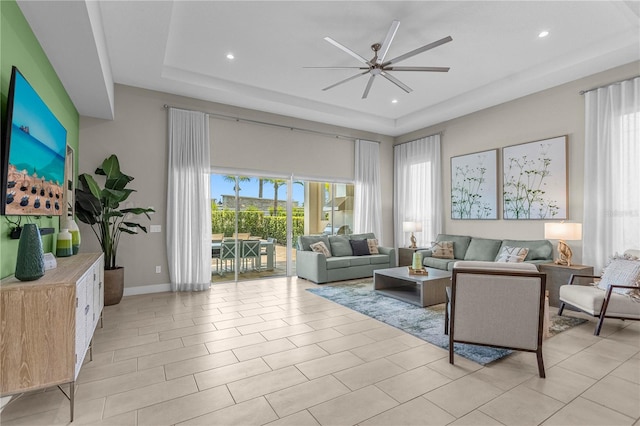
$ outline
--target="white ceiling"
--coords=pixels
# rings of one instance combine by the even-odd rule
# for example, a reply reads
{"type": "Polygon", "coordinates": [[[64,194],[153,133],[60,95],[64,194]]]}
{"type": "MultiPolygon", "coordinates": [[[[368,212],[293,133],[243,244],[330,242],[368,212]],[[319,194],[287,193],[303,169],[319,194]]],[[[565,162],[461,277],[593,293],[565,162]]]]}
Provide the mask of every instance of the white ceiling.
{"type": "Polygon", "coordinates": [[[323,2],[301,1],[37,1],[21,0],[17,1],[81,115],[113,119],[113,82],[122,84],[395,136],[640,59],[640,3],[636,1],[533,1],[423,1],[407,2],[337,1],[323,2]],[[374,55],[369,46],[384,39],[393,19],[401,23],[386,59],[392,58],[449,35],[454,40],[402,62],[402,66],[449,66],[449,73],[399,72],[391,73],[414,90],[407,94],[385,79],[377,77],[367,99],[361,99],[368,77],[363,76],[326,91],[321,89],[359,72],[355,70],[306,69],[310,66],[360,66],[355,59],[322,39],[327,35],[369,59],[374,55]],[[537,38],[542,29],[551,32],[547,38],[537,38]],[[225,57],[228,51],[235,55],[233,62],[225,57]]]}

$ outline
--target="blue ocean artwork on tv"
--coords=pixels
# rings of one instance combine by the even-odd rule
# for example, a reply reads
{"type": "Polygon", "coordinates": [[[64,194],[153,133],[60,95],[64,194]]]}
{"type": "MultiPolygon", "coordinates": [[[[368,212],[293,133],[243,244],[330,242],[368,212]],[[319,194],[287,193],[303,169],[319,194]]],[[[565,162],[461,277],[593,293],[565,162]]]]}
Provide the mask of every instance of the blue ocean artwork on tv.
{"type": "Polygon", "coordinates": [[[16,68],[13,95],[13,107],[11,111],[11,125],[9,143],[5,214],[25,215],[23,214],[60,215],[63,211],[63,198],[66,145],[66,130],[23,76],[16,68]]]}

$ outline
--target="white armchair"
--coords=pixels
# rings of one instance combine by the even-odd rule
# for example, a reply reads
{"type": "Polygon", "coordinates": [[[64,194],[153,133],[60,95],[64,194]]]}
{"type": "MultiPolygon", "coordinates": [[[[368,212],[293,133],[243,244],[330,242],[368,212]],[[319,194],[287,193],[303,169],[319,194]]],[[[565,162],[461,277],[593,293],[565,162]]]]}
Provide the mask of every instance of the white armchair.
{"type": "Polygon", "coordinates": [[[588,314],[598,318],[594,334],[599,335],[605,318],[613,318],[627,320],[640,320],[640,250],[626,250],[623,257],[614,258],[604,270],[602,276],[571,275],[568,285],[560,286],[559,294],[560,304],[558,315],[562,315],[565,305],[569,304],[588,314]],[[575,278],[592,278],[600,281],[591,285],[574,285],[575,278]]]}
{"type": "Polygon", "coordinates": [[[456,342],[526,351],[536,353],[539,375],[541,379],[545,377],[542,349],[544,318],[546,275],[538,272],[534,264],[524,263],[475,262],[455,262],[452,272],[452,283],[450,300],[448,305],[449,363],[454,364],[454,343],[456,342]]]}

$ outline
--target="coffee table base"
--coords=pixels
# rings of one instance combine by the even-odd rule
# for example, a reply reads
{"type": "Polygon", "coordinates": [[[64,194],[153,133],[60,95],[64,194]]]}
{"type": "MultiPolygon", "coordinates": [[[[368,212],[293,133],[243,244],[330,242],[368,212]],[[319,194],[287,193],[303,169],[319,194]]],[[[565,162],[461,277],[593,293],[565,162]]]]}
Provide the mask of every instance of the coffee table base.
{"type": "Polygon", "coordinates": [[[422,307],[445,303],[446,299],[445,288],[450,285],[451,272],[431,268],[427,268],[429,275],[423,276],[409,275],[407,267],[399,267],[374,271],[374,290],[385,296],[391,297],[400,300],[422,307]]]}

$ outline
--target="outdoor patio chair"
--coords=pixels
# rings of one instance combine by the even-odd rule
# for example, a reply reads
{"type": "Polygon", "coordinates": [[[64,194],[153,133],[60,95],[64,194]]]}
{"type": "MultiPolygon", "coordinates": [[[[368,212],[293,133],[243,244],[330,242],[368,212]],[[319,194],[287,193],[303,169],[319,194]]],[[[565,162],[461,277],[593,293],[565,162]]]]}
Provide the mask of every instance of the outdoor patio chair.
{"type": "Polygon", "coordinates": [[[518,350],[536,353],[539,376],[544,379],[545,373],[542,352],[546,278],[546,274],[539,273],[534,264],[470,261],[462,261],[454,263],[450,295],[447,307],[449,342],[449,363],[454,364],[454,343],[462,343],[518,350]]]}
{"type": "MultiPolygon", "coordinates": [[[[275,268],[276,262],[276,255],[277,239],[268,236],[267,241],[273,244],[273,248],[272,253],[273,260],[272,262],[275,268]]],[[[267,256],[270,254],[269,253],[266,246],[261,246],[260,256],[267,256]]],[[[261,262],[262,265],[267,264],[261,262]]]]}
{"type": "MultiPolygon", "coordinates": [[[[237,245],[236,241],[232,240],[228,240],[221,243],[221,251],[220,255],[221,263],[224,262],[224,266],[225,270],[235,270],[235,262],[237,250],[237,245]],[[227,262],[231,262],[231,269],[227,268],[227,262]]],[[[220,270],[220,274],[222,275],[222,270],[220,270]]]]}
{"type": "Polygon", "coordinates": [[[256,270],[256,260],[260,255],[260,240],[246,240],[242,242],[242,256],[243,268],[246,272],[248,263],[250,260],[252,263],[253,270],[256,270]]]}
{"type": "Polygon", "coordinates": [[[565,304],[569,304],[590,315],[598,318],[593,335],[599,336],[605,318],[612,318],[626,320],[640,320],[640,290],[638,286],[640,282],[640,250],[626,250],[623,256],[614,257],[604,270],[601,277],[588,275],[571,275],[568,284],[560,286],[559,294],[560,304],[558,315],[561,316],[564,310],[565,304]],[[591,278],[599,281],[590,285],[582,285],[574,284],[575,278],[591,278]]]}

